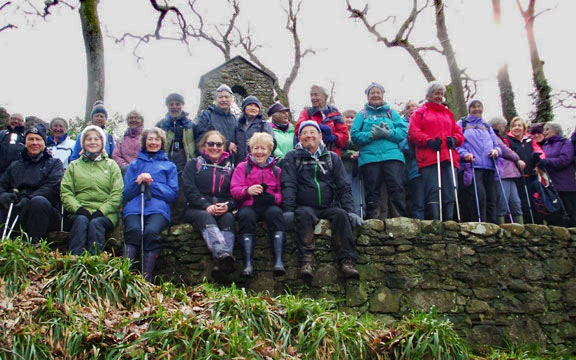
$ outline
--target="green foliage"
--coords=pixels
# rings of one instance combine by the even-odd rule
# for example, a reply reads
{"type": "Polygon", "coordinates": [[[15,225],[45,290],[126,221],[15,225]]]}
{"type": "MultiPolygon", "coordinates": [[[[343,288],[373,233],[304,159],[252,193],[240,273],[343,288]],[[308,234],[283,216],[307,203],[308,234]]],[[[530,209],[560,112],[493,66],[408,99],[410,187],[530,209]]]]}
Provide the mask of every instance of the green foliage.
{"type": "Polygon", "coordinates": [[[552,349],[543,349],[540,345],[534,344],[512,344],[504,348],[497,348],[493,349],[487,358],[491,360],[553,360],[572,360],[576,359],[576,356],[570,355],[568,350],[552,349]]]}
{"type": "MultiPolygon", "coordinates": [[[[119,139],[123,134],[126,129],[127,125],[125,120],[123,116],[119,113],[113,113],[108,119],[106,123],[106,129],[115,139],[119,139]]],[[[87,123],[80,117],[76,116],[75,118],[66,120],[69,124],[68,131],[68,135],[75,140],[78,136],[87,125],[87,123]]]]}

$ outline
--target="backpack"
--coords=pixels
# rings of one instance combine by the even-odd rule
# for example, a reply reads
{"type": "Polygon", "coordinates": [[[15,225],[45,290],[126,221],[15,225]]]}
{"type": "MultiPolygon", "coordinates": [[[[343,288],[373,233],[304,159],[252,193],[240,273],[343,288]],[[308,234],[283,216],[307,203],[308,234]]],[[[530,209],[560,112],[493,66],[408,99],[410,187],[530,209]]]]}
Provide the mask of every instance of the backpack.
{"type": "Polygon", "coordinates": [[[552,190],[550,182],[546,181],[546,185],[542,184],[542,179],[539,175],[537,180],[536,180],[530,185],[531,199],[537,212],[545,216],[551,215],[556,213],[562,209],[562,205],[556,193],[552,190]]]}
{"type": "MultiPolygon", "coordinates": [[[[253,167],[251,163],[248,161],[246,161],[246,163],[245,176],[248,177],[253,167]]],[[[274,177],[278,180],[279,178],[278,167],[275,165],[273,165],[272,169],[274,177]]]]}
{"type": "Polygon", "coordinates": [[[313,160],[305,160],[304,161],[302,157],[296,157],[296,163],[295,161],[297,171],[297,175],[300,172],[304,165],[314,164],[315,165],[319,165],[320,169],[325,174],[328,172],[332,173],[333,166],[332,157],[329,152],[326,161],[320,160],[311,159],[313,160]],[[323,169],[323,164],[327,164],[327,169],[323,169]]]}
{"type": "Polygon", "coordinates": [[[203,167],[212,167],[221,169],[225,170],[228,174],[229,175],[231,175],[233,171],[233,165],[232,167],[230,160],[226,166],[222,166],[217,164],[210,164],[206,163],[206,161],[202,156],[198,156],[196,159],[196,172],[197,174],[201,171],[203,167]]]}

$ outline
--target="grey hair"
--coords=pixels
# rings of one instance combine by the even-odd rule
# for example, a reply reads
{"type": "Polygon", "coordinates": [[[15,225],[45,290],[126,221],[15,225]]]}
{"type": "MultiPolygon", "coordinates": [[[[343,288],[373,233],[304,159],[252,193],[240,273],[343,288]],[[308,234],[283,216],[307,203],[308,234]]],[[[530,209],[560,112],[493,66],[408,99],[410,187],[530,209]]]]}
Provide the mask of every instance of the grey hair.
{"type": "Polygon", "coordinates": [[[68,128],[68,123],[65,119],[60,117],[56,117],[51,120],[49,124],[49,129],[51,129],[53,124],[56,122],[60,122],[59,121],[63,123],[66,130],[67,132],[68,128]]]}
{"type": "Polygon", "coordinates": [[[493,117],[489,122],[488,120],[488,125],[492,127],[500,125],[506,126],[507,125],[507,121],[504,118],[500,117],[493,117]]]}
{"type": "Polygon", "coordinates": [[[435,91],[440,89],[446,92],[446,87],[441,83],[437,81],[429,82],[426,93],[426,98],[429,99],[435,91]]]}
{"type": "Polygon", "coordinates": [[[135,110],[131,110],[126,116],[126,121],[128,122],[129,117],[134,116],[136,116],[140,118],[142,126],[144,123],[144,119],[142,115],[139,111],[135,110]]]}
{"type": "Polygon", "coordinates": [[[321,92],[327,99],[329,97],[327,90],[323,87],[319,85],[312,85],[310,89],[311,92],[316,89],[317,90],[321,92]]]}
{"type": "Polygon", "coordinates": [[[231,96],[233,93],[233,92],[231,88],[226,84],[222,84],[218,86],[214,93],[214,98],[218,98],[217,97],[219,93],[224,91],[229,93],[231,96]]]}
{"type": "Polygon", "coordinates": [[[553,122],[549,122],[551,123],[546,123],[544,127],[546,129],[548,129],[555,133],[557,135],[563,137],[563,130],[560,124],[553,122]]]}

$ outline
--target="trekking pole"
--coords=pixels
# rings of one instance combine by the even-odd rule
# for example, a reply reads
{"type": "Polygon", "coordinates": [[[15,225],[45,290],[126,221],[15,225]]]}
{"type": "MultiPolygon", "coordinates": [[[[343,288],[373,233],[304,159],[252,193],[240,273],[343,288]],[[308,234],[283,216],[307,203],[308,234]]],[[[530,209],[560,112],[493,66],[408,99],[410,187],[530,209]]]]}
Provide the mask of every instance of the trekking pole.
{"type": "Polygon", "coordinates": [[[64,230],[64,208],[62,204],[61,206],[61,226],[60,228],[62,233],[64,230]]]}
{"type": "Polygon", "coordinates": [[[11,226],[6,238],[10,238],[12,232],[18,220],[19,216],[19,213],[15,218],[11,226]]]}
{"type": "Polygon", "coordinates": [[[437,164],[438,182],[439,202],[439,215],[441,223],[443,221],[442,206],[442,186],[441,171],[440,156],[440,152],[438,149],[436,153],[437,160],[437,164]]]}
{"type": "Polygon", "coordinates": [[[10,223],[9,223],[11,215],[11,214],[14,204],[15,203],[11,202],[8,211],[6,221],[5,220],[4,228],[1,240],[7,239],[6,238],[7,230],[9,226],[10,223]]]}
{"type": "Polygon", "coordinates": [[[144,213],[145,201],[144,196],[146,189],[146,183],[144,182],[143,181],[140,185],[141,207],[141,216],[140,220],[141,230],[141,273],[143,277],[144,275],[144,213]]]}
{"type": "Polygon", "coordinates": [[[472,166],[473,184],[474,185],[475,199],[478,217],[478,222],[482,222],[480,208],[478,196],[477,183],[476,184],[475,171],[473,165],[472,166]]]}
{"type": "Polygon", "coordinates": [[[461,221],[459,205],[459,201],[457,187],[455,171],[454,167],[453,152],[452,154],[453,149],[449,149],[452,176],[454,192],[455,197],[456,201],[457,218],[459,223],[461,221]]]}
{"type": "Polygon", "coordinates": [[[525,193],[528,204],[529,211],[531,219],[532,224],[534,224],[535,223],[530,198],[527,186],[526,178],[523,174],[522,176],[524,184],[525,193]]]}
{"type": "Polygon", "coordinates": [[[511,223],[514,223],[507,197],[506,196],[504,187],[502,181],[497,164],[496,158],[492,158],[495,167],[498,180],[499,181],[501,190],[506,206],[510,219],[511,223]]]}

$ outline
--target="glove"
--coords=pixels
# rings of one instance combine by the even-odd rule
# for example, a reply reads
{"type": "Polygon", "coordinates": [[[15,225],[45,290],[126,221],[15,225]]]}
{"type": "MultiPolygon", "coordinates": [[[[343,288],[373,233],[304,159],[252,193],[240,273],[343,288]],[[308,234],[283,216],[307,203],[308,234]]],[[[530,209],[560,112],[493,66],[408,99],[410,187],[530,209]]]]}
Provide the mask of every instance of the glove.
{"type": "Polygon", "coordinates": [[[269,206],[274,205],[275,201],[275,199],[274,195],[269,193],[265,191],[264,190],[261,194],[254,197],[254,206],[257,207],[265,208],[269,206]]]}
{"type": "Polygon", "coordinates": [[[544,169],[548,166],[549,161],[547,159],[543,159],[539,161],[537,165],[538,165],[539,168],[544,169]]]}
{"type": "Polygon", "coordinates": [[[76,212],[76,215],[79,215],[84,216],[88,218],[92,217],[91,216],[90,212],[86,209],[84,207],[80,207],[76,212]]]}
{"type": "Polygon", "coordinates": [[[0,203],[5,209],[9,208],[10,204],[16,202],[17,198],[17,196],[15,193],[9,192],[5,192],[1,194],[0,195],[0,203]]]}
{"type": "Polygon", "coordinates": [[[97,210],[95,212],[94,211],[90,217],[90,221],[91,220],[101,217],[104,217],[104,215],[101,211],[97,210]]]}
{"type": "Polygon", "coordinates": [[[365,223],[365,221],[358,215],[354,213],[348,213],[351,225],[353,228],[364,225],[365,223]]]}
{"type": "Polygon", "coordinates": [[[439,137],[434,138],[436,139],[432,139],[427,142],[427,147],[428,147],[436,151],[440,151],[441,147],[442,141],[439,137]]]}
{"type": "Polygon", "coordinates": [[[323,124],[322,124],[319,126],[321,131],[323,135],[323,137],[326,136],[332,135],[332,130],[330,126],[323,124]]]}
{"type": "Polygon", "coordinates": [[[532,162],[534,166],[538,164],[541,160],[541,154],[537,152],[536,152],[532,154],[532,162]]]}
{"type": "Polygon", "coordinates": [[[292,230],[294,226],[294,213],[293,211],[283,212],[285,227],[286,230],[292,230]]]}
{"type": "Polygon", "coordinates": [[[23,197],[15,206],[15,210],[18,212],[22,213],[26,211],[30,202],[30,199],[27,197],[23,197]]]}
{"type": "Polygon", "coordinates": [[[321,124],[320,127],[322,134],[322,138],[324,143],[327,144],[334,143],[338,140],[337,136],[332,133],[332,128],[331,130],[330,126],[321,124]]]}
{"type": "Polygon", "coordinates": [[[390,130],[387,124],[386,125],[385,123],[380,126],[376,125],[373,126],[371,130],[371,137],[374,139],[379,139],[386,138],[390,137],[390,130]]]}
{"type": "Polygon", "coordinates": [[[455,149],[456,147],[457,141],[455,137],[447,137],[446,140],[446,142],[448,149],[455,149]]]}

